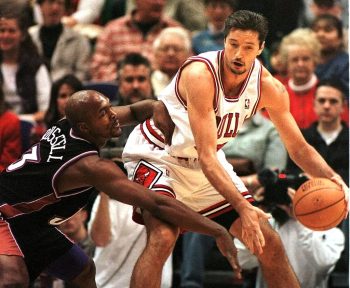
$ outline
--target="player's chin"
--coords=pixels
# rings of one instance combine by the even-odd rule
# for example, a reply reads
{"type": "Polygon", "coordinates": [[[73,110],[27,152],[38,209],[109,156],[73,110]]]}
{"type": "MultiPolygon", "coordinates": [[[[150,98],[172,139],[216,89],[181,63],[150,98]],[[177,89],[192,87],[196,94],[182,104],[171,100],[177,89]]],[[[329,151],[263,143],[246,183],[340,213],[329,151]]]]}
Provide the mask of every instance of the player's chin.
{"type": "Polygon", "coordinates": [[[122,134],[122,129],[119,127],[113,127],[111,133],[111,137],[120,137],[122,134]]]}

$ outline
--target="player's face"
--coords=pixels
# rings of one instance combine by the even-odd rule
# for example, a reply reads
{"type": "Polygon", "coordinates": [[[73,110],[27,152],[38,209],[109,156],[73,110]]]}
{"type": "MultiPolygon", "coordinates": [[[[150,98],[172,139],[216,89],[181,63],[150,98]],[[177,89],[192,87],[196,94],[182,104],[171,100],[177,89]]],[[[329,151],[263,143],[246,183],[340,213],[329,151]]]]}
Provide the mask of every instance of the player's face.
{"type": "Polygon", "coordinates": [[[328,86],[320,86],[316,92],[314,104],[314,109],[319,118],[319,122],[328,123],[330,124],[340,120],[340,116],[343,111],[343,97],[341,91],[332,87],[328,86]]]}
{"type": "Polygon", "coordinates": [[[263,49],[264,45],[259,45],[258,33],[252,30],[248,30],[232,29],[227,36],[225,40],[224,45],[225,55],[224,55],[226,67],[234,74],[239,75],[246,73],[250,68],[254,61],[257,56],[260,55],[263,49]]]}
{"type": "Polygon", "coordinates": [[[122,132],[116,114],[112,108],[108,98],[101,95],[95,97],[95,101],[92,106],[88,114],[89,120],[87,121],[88,127],[88,132],[92,138],[96,140],[96,142],[101,143],[105,143],[105,141],[113,137],[119,137],[122,132]]]}
{"type": "Polygon", "coordinates": [[[314,60],[313,53],[310,49],[299,45],[291,45],[288,50],[287,67],[288,74],[293,80],[296,85],[302,85],[307,83],[311,78],[313,74],[316,64],[314,60]]]}
{"type": "Polygon", "coordinates": [[[144,65],[140,65],[136,66],[132,65],[125,65],[121,70],[119,74],[119,80],[118,78],[119,88],[119,92],[121,96],[126,104],[131,104],[137,102],[141,100],[152,98],[152,89],[150,77],[151,72],[149,68],[144,65]]]}
{"type": "Polygon", "coordinates": [[[23,36],[16,19],[0,19],[0,50],[4,52],[9,52],[18,50],[20,45],[21,40],[23,36]]]}

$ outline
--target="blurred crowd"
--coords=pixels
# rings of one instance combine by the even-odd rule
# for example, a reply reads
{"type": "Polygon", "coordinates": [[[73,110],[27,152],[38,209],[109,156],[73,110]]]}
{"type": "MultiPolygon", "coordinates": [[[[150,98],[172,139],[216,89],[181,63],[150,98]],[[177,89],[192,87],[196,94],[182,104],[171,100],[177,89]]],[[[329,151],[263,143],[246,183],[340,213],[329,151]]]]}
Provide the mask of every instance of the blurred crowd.
{"type": "MultiPolygon", "coordinates": [[[[15,160],[45,133],[46,129],[63,117],[67,100],[74,92],[84,89],[95,89],[109,97],[113,105],[126,105],[145,99],[157,99],[187,58],[204,52],[223,49],[225,19],[237,10],[245,9],[263,14],[269,20],[269,34],[260,60],[273,76],[284,84],[289,94],[291,112],[306,139],[344,179],[349,186],[349,103],[348,0],[266,0],[262,1],[242,0],[0,0],[0,171],[15,160]]],[[[266,189],[273,189],[264,182],[267,169],[276,174],[275,187],[280,174],[298,176],[302,171],[291,161],[267,113],[263,111],[245,122],[244,128],[224,149],[226,156],[255,198],[268,211],[274,213],[274,225],[279,233],[303,288],[336,287],[329,276],[335,272],[349,275],[349,238],[348,219],[329,231],[317,233],[301,226],[288,211],[292,202],[266,203],[264,196],[266,189]],[[293,255],[307,253],[309,262],[293,255]]],[[[97,199],[92,199],[89,207],[59,227],[70,238],[79,243],[96,262],[98,287],[128,287],[132,269],[145,244],[146,234],[144,227],[132,222],[132,207],[109,199],[102,192],[97,199]]],[[[171,256],[163,270],[162,287],[200,287],[205,287],[205,268],[213,249],[213,239],[194,233],[185,233],[181,238],[180,267],[175,267],[171,256]],[[175,268],[181,271],[180,278],[175,286],[173,277],[175,268]]],[[[252,261],[241,246],[241,263],[246,272],[243,282],[231,281],[242,287],[264,287],[256,261],[252,261]]],[[[114,160],[122,169],[121,152],[133,127],[125,127],[122,137],[109,141],[100,154],[114,160]]],[[[70,286],[43,273],[33,286],[42,288],[70,286]]]]}

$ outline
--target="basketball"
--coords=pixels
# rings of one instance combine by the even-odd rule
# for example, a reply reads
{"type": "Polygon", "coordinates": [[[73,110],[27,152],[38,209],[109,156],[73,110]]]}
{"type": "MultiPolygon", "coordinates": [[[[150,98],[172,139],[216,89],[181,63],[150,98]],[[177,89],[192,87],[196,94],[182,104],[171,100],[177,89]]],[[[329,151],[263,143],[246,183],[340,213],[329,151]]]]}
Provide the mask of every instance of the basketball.
{"type": "Polygon", "coordinates": [[[328,179],[324,178],[314,178],[304,182],[297,190],[293,202],[294,213],[297,220],[306,227],[313,230],[320,231],[327,230],[337,226],[343,219],[347,210],[343,191],[339,185],[328,179]]]}

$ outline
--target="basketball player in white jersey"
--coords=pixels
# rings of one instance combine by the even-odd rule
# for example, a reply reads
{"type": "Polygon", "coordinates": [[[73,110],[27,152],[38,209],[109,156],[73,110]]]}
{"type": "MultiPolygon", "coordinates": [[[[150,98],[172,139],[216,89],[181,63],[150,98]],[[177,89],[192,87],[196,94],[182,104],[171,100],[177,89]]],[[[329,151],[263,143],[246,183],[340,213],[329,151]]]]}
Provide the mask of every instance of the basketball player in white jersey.
{"type": "MultiPolygon", "coordinates": [[[[252,116],[259,109],[266,108],[293,160],[310,176],[330,178],[342,186],[347,199],[348,188],[342,180],[304,139],[289,111],[289,97],[283,85],[271,76],[256,58],[262,53],[267,32],[267,22],[261,15],[248,11],[240,10],[228,17],[225,26],[225,35],[224,50],[205,53],[189,58],[180,69],[170,85],[161,93],[161,99],[165,104],[174,123],[175,128],[170,145],[166,145],[163,136],[150,119],[134,129],[126,145],[123,156],[130,178],[156,192],[174,197],[200,213],[228,226],[233,236],[241,240],[259,258],[265,279],[270,287],[300,287],[291,268],[279,238],[266,222],[268,216],[262,211],[252,205],[253,199],[242,182],[233,171],[232,167],[226,160],[220,148],[237,134],[244,120],[252,116]]],[[[147,246],[135,266],[130,287],[159,287],[162,266],[173,248],[179,233],[179,229],[155,218],[148,212],[135,209],[134,221],[143,220],[148,232],[147,246]],[[142,217],[135,212],[142,212],[142,217]]]]}

